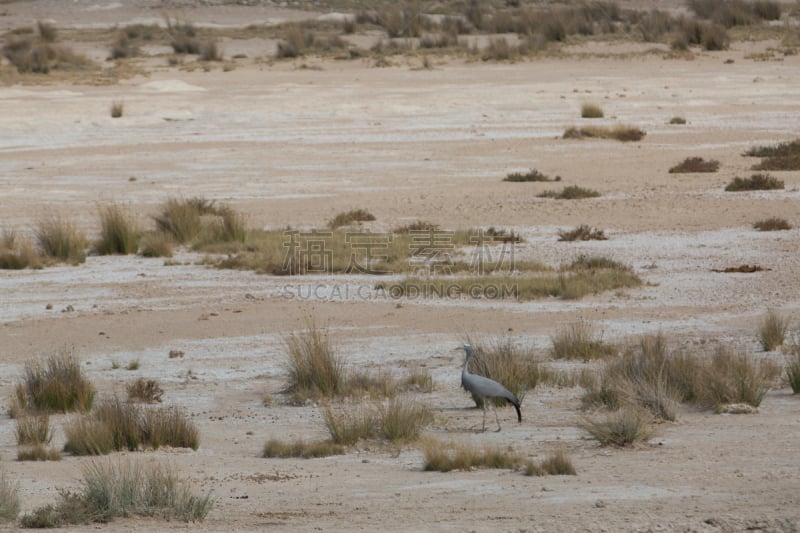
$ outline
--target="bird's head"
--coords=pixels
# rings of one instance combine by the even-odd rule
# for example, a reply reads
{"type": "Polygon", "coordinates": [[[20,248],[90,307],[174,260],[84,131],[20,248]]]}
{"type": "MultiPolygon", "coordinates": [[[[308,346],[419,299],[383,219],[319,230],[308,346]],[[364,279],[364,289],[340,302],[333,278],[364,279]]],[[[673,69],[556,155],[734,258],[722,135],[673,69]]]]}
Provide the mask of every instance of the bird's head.
{"type": "Polygon", "coordinates": [[[472,354],[472,348],[471,344],[467,343],[463,343],[463,348],[465,352],[467,357],[470,357],[472,354]]]}

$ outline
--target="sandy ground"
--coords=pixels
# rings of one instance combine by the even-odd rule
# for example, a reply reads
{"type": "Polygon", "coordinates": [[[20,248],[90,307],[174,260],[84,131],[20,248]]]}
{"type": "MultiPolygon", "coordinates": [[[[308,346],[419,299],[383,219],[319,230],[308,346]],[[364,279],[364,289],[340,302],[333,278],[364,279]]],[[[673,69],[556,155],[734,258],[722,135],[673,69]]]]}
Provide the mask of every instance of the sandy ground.
{"type": "MultiPolygon", "coordinates": [[[[0,410],[5,411],[25,362],[72,344],[101,395],[124,394],[124,383],[140,376],[161,380],[165,402],[186,408],[202,433],[198,451],[166,450],[123,455],[170,462],[200,490],[212,491],[217,504],[202,525],[128,519],[83,530],[285,530],[794,531],[800,528],[799,463],[800,405],[787,386],[770,392],[755,415],[716,415],[687,409],[647,444],[629,450],[601,448],[578,429],[581,389],[536,388],[524,397],[522,425],[503,409],[501,433],[478,433],[481,415],[458,385],[463,353],[455,349],[466,336],[510,335],[547,353],[550,335],[579,317],[594,322],[607,341],[633,341],[642,333],[664,332],[674,345],[703,352],[718,342],[780,361],[780,354],[759,352],[756,323],[770,307],[796,318],[800,307],[800,230],[759,234],[751,223],[775,215],[800,225],[800,172],[775,172],[787,185],[782,191],[727,194],[721,189],[735,176],[747,176],[754,160],[740,156],[750,146],[794,139],[800,117],[800,56],[765,62],[747,58],[775,43],[735,43],[730,51],[669,60],[652,55],[547,58],[510,65],[437,60],[433,70],[419,69],[419,59],[400,59],[390,68],[374,68],[367,62],[302,61],[270,65],[242,59],[233,71],[187,72],[152,59],[150,73],[112,86],[22,85],[0,87],[0,227],[26,234],[47,213],[67,215],[90,233],[97,231],[97,207],[115,201],[134,207],[145,223],[169,197],[201,196],[239,208],[253,227],[320,226],[340,211],[361,206],[378,216],[370,228],[384,230],[421,218],[452,228],[511,227],[525,236],[517,254],[557,265],[584,253],[600,253],[628,263],[648,282],[641,288],[576,301],[396,300],[378,297],[372,278],[355,276],[283,278],[205,268],[194,253],[181,252],[171,267],[161,259],[91,256],[83,266],[0,272],[0,410]],[[419,397],[435,408],[436,421],[426,434],[447,443],[493,443],[538,459],[562,445],[570,452],[578,476],[533,478],[502,470],[426,474],[418,448],[362,444],[341,457],[311,460],[259,459],[265,440],[326,437],[319,406],[290,407],[284,400],[283,338],[310,317],[328,328],[348,362],[397,374],[421,363],[433,374],[437,390],[419,397]],[[532,168],[602,192],[601,199],[555,202],[535,196],[554,184],[500,182],[508,172],[532,168]],[[641,127],[648,135],[639,143],[560,140],[565,126],[621,123],[641,127]],[[556,232],[585,223],[607,230],[608,242],[559,243],[556,232]],[[693,155],[720,160],[720,172],[670,175],[667,168],[693,155]],[[608,118],[590,122],[578,118],[582,102],[599,102],[608,118]],[[730,275],[711,271],[745,263],[762,265],[764,272],[730,275]],[[111,101],[124,101],[124,117],[109,118],[111,101]],[[672,116],[686,117],[687,125],[668,125],[672,116]],[[261,404],[265,392],[276,400],[269,408],[261,404]],[[184,358],[168,358],[171,349],[184,350],[184,358]],[[134,359],[139,370],[124,369],[134,359]]],[[[53,501],[59,489],[78,487],[85,458],[66,457],[59,463],[17,463],[14,420],[0,417],[0,467],[20,484],[24,512],[53,501]]],[[[3,30],[47,15],[59,24],[91,27],[160,18],[155,3],[137,2],[135,8],[75,1],[73,11],[38,1],[4,4],[3,30]]],[[[176,3],[194,22],[214,24],[285,20],[303,15],[291,10],[210,4],[202,9],[176,3]]],[[[227,56],[258,43],[226,42],[227,56]]],[[[62,417],[56,417],[56,445],[63,444],[62,417]]]]}

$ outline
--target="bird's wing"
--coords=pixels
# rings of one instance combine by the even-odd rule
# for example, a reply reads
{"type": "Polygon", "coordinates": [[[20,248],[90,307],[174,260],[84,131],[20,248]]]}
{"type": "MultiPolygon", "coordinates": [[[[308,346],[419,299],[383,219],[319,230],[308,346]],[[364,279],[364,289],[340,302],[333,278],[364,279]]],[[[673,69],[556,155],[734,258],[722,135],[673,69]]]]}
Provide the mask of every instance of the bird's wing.
{"type": "Polygon", "coordinates": [[[469,391],[485,397],[501,397],[508,400],[515,405],[519,405],[519,402],[515,395],[498,382],[482,376],[472,374],[465,377],[462,381],[465,386],[469,391]]]}

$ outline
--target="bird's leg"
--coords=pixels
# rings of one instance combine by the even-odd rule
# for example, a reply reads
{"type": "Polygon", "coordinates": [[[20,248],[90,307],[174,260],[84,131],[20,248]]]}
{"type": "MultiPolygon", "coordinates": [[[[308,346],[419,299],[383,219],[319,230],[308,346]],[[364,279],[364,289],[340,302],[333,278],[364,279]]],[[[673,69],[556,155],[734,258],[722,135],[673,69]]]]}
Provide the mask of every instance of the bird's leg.
{"type": "Polygon", "coordinates": [[[496,405],[495,406],[494,401],[492,405],[496,417],[496,421],[498,426],[497,432],[501,431],[501,427],[499,423],[499,419],[498,417],[496,405]]]}
{"type": "Polygon", "coordinates": [[[486,403],[487,401],[484,397],[483,402],[483,417],[482,432],[485,432],[485,425],[486,407],[486,403]]]}

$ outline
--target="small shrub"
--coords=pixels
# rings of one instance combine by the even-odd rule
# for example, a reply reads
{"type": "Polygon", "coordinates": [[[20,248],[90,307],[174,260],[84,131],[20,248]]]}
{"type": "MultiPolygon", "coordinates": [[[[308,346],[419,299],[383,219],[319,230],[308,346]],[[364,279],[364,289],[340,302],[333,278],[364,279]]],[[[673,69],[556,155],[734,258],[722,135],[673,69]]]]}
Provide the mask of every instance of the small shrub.
{"type": "Polygon", "coordinates": [[[35,73],[46,74],[53,70],[79,69],[88,66],[92,62],[84,56],[76,54],[69,49],[56,43],[57,37],[57,29],[53,26],[39,21],[36,34],[31,30],[8,32],[2,50],[3,56],[21,73],[35,73]]]}
{"type": "Polygon", "coordinates": [[[453,470],[469,470],[475,468],[513,469],[525,463],[524,459],[515,453],[503,451],[495,447],[478,448],[468,444],[447,445],[431,439],[423,445],[424,464],[423,469],[429,471],[449,472],[453,470]]]}
{"type": "Polygon", "coordinates": [[[313,458],[326,457],[336,455],[341,455],[345,453],[344,447],[331,441],[307,442],[302,440],[298,440],[288,443],[274,439],[271,439],[266,442],[262,452],[262,457],[267,458],[290,458],[294,457],[303,458],[313,458]]]}
{"type": "Polygon", "coordinates": [[[50,417],[45,413],[40,415],[23,415],[16,418],[16,437],[18,445],[39,445],[51,443],[52,435],[52,429],[50,425],[50,417]]]}
{"type": "Polygon", "coordinates": [[[395,398],[384,404],[380,404],[377,409],[378,414],[377,419],[380,436],[391,442],[410,442],[418,439],[422,429],[433,421],[433,414],[427,406],[407,399],[395,398]]]}
{"type": "Polygon", "coordinates": [[[172,20],[167,17],[165,21],[167,30],[171,39],[171,45],[175,54],[198,54],[200,51],[200,42],[197,36],[197,31],[193,24],[176,20],[172,20]]]}
{"type": "Polygon", "coordinates": [[[110,108],[110,114],[112,118],[119,118],[123,116],[124,108],[124,102],[120,101],[113,101],[110,108]]]}
{"type": "Polygon", "coordinates": [[[21,408],[31,410],[49,412],[66,412],[78,410],[83,411],[90,409],[94,398],[95,390],[91,383],[84,377],[78,361],[71,349],[66,348],[44,360],[33,361],[25,363],[25,377],[23,382],[18,384],[16,388],[16,396],[21,408]]]}
{"type": "Polygon", "coordinates": [[[617,348],[603,341],[601,337],[596,336],[593,326],[588,321],[580,320],[564,328],[551,338],[552,345],[551,356],[556,359],[580,359],[584,361],[608,357],[617,353],[617,348]]]}
{"type": "Polygon", "coordinates": [[[432,392],[434,388],[434,384],[433,379],[430,373],[427,369],[418,366],[413,368],[411,372],[399,382],[399,387],[405,390],[428,393],[432,392]]]}
{"type": "Polygon", "coordinates": [[[174,241],[170,234],[163,232],[151,232],[143,235],[140,242],[139,253],[145,257],[172,257],[173,253],[173,247],[174,241]]]}
{"type": "Polygon", "coordinates": [[[426,221],[418,220],[417,221],[397,227],[391,231],[395,234],[409,234],[415,232],[429,232],[439,230],[439,225],[426,221]]]}
{"type": "Polygon", "coordinates": [[[157,229],[161,233],[170,235],[176,242],[181,244],[189,242],[196,238],[203,229],[202,216],[215,214],[216,210],[212,201],[196,197],[187,200],[169,199],[163,208],[161,214],[154,217],[157,229]]]}
{"type": "Polygon", "coordinates": [[[146,409],[140,423],[141,439],[142,443],[155,449],[164,446],[187,448],[197,450],[199,446],[199,433],[197,428],[181,409],[173,406],[155,409],[146,409]]]}
{"type": "Polygon", "coordinates": [[[148,403],[160,403],[164,392],[157,380],[151,379],[147,380],[141,377],[125,386],[129,401],[133,400],[148,403]]]}
{"type": "Polygon", "coordinates": [[[785,219],[777,217],[771,217],[767,219],[760,220],[754,223],[753,227],[760,231],[773,231],[790,230],[792,227],[790,223],[785,219]]]}
{"type": "Polygon", "coordinates": [[[115,437],[109,425],[92,417],[78,416],[71,420],[64,428],[66,440],[63,451],[77,456],[92,455],[106,455],[115,449],[115,437]]]}
{"type": "Polygon", "coordinates": [[[683,117],[679,116],[675,116],[670,119],[669,124],[676,125],[683,125],[687,123],[686,119],[683,117]]]}
{"type": "Polygon", "coordinates": [[[101,234],[94,246],[95,251],[100,255],[115,254],[135,254],[138,249],[141,233],[133,217],[119,206],[115,204],[100,209],[101,234]]]}
{"type": "Polygon", "coordinates": [[[600,240],[606,240],[608,239],[603,230],[594,228],[584,224],[579,226],[572,230],[564,230],[558,232],[559,237],[559,241],[577,241],[600,240]]]}
{"type": "Polygon", "coordinates": [[[544,191],[536,196],[543,198],[562,199],[580,199],[600,197],[600,193],[594,190],[578,186],[566,186],[560,191],[544,191]]]}
{"type": "Polygon", "coordinates": [[[326,427],[330,434],[332,443],[346,446],[354,444],[362,439],[368,439],[373,437],[377,434],[375,413],[364,409],[360,409],[356,411],[350,412],[335,413],[330,407],[326,407],[323,414],[326,427]]]}
{"type": "Polygon", "coordinates": [[[74,224],[54,216],[39,221],[35,233],[38,245],[43,255],[53,259],[63,261],[74,265],[84,262],[86,258],[85,249],[87,245],[87,240],[74,224]]]}
{"type": "Polygon", "coordinates": [[[320,329],[313,323],[309,323],[304,331],[300,333],[293,333],[285,339],[287,353],[288,381],[285,391],[300,399],[308,397],[332,397],[343,393],[346,376],[343,362],[338,355],[326,331],[320,329]]]}
{"type": "Polygon", "coordinates": [[[768,174],[754,174],[749,178],[736,177],[725,187],[725,191],[732,192],[760,190],[769,190],[784,189],[784,182],[768,174]]]}
{"type": "Polygon", "coordinates": [[[578,127],[571,127],[566,129],[562,137],[565,139],[576,139],[591,138],[612,139],[624,142],[640,141],[646,134],[642,129],[620,125],[613,128],[603,127],[597,126],[576,128],[578,127]]]}
{"type": "Polygon", "coordinates": [[[17,458],[18,461],[57,461],[61,460],[61,454],[57,449],[53,448],[47,449],[43,444],[39,443],[31,446],[23,446],[18,449],[17,458]]]}
{"type": "Polygon", "coordinates": [[[375,216],[363,209],[355,209],[347,212],[343,212],[336,215],[328,224],[328,228],[335,229],[344,226],[351,225],[357,222],[372,221],[376,220],[375,216]]]}
{"type": "Polygon", "coordinates": [[[687,157],[685,160],[669,169],[669,173],[710,173],[715,172],[719,169],[720,163],[716,160],[705,160],[701,157],[687,157]]]}
{"type": "Polygon", "coordinates": [[[531,169],[527,172],[513,172],[508,174],[502,181],[515,182],[539,182],[560,181],[560,178],[552,179],[548,176],[535,169],[531,169]]]}
{"type": "Polygon", "coordinates": [[[0,241],[0,270],[5,269],[10,269],[17,270],[27,268],[32,268],[37,269],[43,266],[41,256],[37,253],[32,244],[28,241],[17,238],[16,234],[12,231],[5,230],[0,241]]]}
{"type": "Polygon", "coordinates": [[[222,61],[223,57],[222,52],[216,40],[208,39],[200,44],[199,59],[202,61],[222,61]]]}
{"type": "Polygon", "coordinates": [[[0,522],[14,521],[17,517],[20,506],[18,484],[12,482],[8,477],[5,471],[0,472],[0,522]]]}
{"type": "Polygon", "coordinates": [[[126,369],[130,371],[138,370],[140,367],[140,361],[137,359],[131,361],[126,365],[126,369]]]}
{"type": "Polygon", "coordinates": [[[532,461],[527,461],[523,470],[523,473],[528,476],[537,475],[535,476],[554,475],[576,475],[576,471],[572,462],[563,448],[559,448],[556,452],[552,453],[538,464],[532,461]]]}
{"type": "Polygon", "coordinates": [[[789,320],[776,311],[770,310],[762,320],[759,326],[759,337],[762,347],[765,351],[772,351],[783,344],[789,325],[789,320]]]}
{"type": "Polygon", "coordinates": [[[123,59],[137,56],[139,53],[138,47],[133,44],[131,38],[126,30],[120,30],[116,35],[111,45],[110,55],[111,59],[123,59]]]}
{"type": "Polygon", "coordinates": [[[651,415],[644,409],[628,406],[608,414],[602,419],[585,419],[578,425],[604,446],[611,445],[622,447],[649,440],[653,433],[651,415]]]}
{"type": "Polygon", "coordinates": [[[581,118],[604,118],[604,113],[602,109],[599,105],[592,103],[584,103],[581,108],[581,118]]]}
{"type": "Polygon", "coordinates": [[[796,140],[784,142],[774,145],[768,145],[756,146],[747,150],[743,155],[751,157],[770,158],[793,157],[791,156],[800,155],[800,139],[796,139],[796,140]]]}

